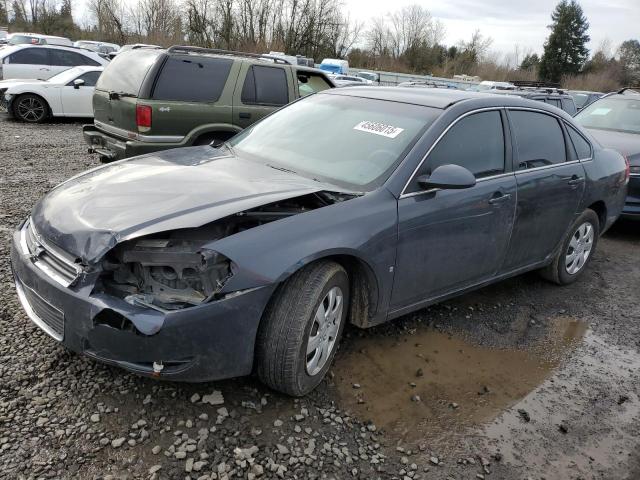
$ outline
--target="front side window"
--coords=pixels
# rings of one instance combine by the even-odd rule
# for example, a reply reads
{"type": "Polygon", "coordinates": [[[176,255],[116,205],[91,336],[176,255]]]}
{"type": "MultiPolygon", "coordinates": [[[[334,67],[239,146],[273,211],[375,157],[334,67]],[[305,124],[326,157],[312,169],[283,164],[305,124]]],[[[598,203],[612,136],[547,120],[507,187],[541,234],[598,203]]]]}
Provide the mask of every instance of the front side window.
{"type": "Polygon", "coordinates": [[[199,102],[214,102],[218,100],[225,86],[233,61],[225,58],[211,58],[186,55],[170,56],[163,66],[153,92],[152,98],[160,100],[188,101],[199,102]]]}
{"type": "Polygon", "coordinates": [[[9,64],[19,64],[42,65],[48,65],[50,64],[49,60],[48,49],[40,47],[35,47],[33,48],[28,48],[22,49],[14,53],[9,56],[9,64]]]}
{"type": "Polygon", "coordinates": [[[590,128],[622,132],[640,134],[640,96],[634,95],[627,96],[621,95],[617,95],[597,100],[586,107],[575,116],[575,121],[586,128],[590,128]]]}
{"type": "Polygon", "coordinates": [[[249,69],[246,76],[241,96],[241,100],[243,104],[284,105],[289,102],[288,87],[285,70],[278,67],[252,65],[249,69]]]}
{"type": "Polygon", "coordinates": [[[331,88],[331,85],[327,82],[323,76],[311,73],[303,72],[298,72],[297,77],[298,85],[300,96],[304,96],[331,88]]]}
{"type": "Polygon", "coordinates": [[[566,162],[566,152],[563,132],[557,119],[553,116],[542,113],[522,110],[509,110],[509,116],[517,150],[517,170],[524,170],[566,162]]]}
{"type": "MultiPolygon", "coordinates": [[[[447,164],[455,164],[466,168],[479,178],[500,174],[505,172],[505,143],[501,115],[499,111],[488,111],[473,114],[463,118],[453,125],[441,140],[435,146],[429,155],[422,170],[417,175],[430,175],[437,167],[447,164]]],[[[414,189],[419,189],[416,184],[414,189]]]]}
{"type": "Polygon", "coordinates": [[[285,169],[320,182],[326,182],[357,191],[368,191],[384,183],[425,130],[443,111],[434,108],[352,96],[323,93],[307,97],[278,111],[233,137],[228,144],[237,155],[276,169],[285,169]]]}
{"type": "Polygon", "coordinates": [[[96,84],[101,72],[94,71],[92,72],[88,72],[78,77],[69,83],[68,86],[74,86],[74,81],[78,79],[84,80],[84,84],[81,86],[90,87],[94,87],[96,84]]]}

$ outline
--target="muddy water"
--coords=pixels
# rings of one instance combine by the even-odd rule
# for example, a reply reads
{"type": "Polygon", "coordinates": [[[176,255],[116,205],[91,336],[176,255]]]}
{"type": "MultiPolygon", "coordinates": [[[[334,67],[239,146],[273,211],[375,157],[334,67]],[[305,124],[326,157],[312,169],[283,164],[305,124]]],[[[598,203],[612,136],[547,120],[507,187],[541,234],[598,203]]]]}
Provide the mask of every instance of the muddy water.
{"type": "Polygon", "coordinates": [[[400,337],[372,336],[356,339],[351,349],[338,360],[334,372],[341,406],[364,421],[371,420],[399,443],[433,442],[461,435],[471,427],[490,421],[506,408],[518,402],[545,380],[558,365],[565,353],[580,341],[586,330],[586,324],[567,318],[556,318],[546,336],[525,350],[513,349],[493,349],[473,345],[458,337],[425,328],[400,337]]]}

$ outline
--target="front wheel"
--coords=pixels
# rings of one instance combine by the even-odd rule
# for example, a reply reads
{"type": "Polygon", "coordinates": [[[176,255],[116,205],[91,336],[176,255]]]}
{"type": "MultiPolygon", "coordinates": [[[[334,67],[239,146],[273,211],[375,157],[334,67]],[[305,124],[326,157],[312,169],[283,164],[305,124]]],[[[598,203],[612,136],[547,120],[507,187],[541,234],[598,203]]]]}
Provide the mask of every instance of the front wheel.
{"type": "Polygon", "coordinates": [[[600,232],[599,218],[594,211],[587,208],[574,223],[563,243],[562,247],[551,264],[541,270],[542,277],[560,285],[564,285],[572,283],[582,274],[595,252],[600,232]]]}
{"type": "Polygon", "coordinates": [[[41,97],[31,94],[24,94],[15,99],[13,103],[13,113],[16,118],[29,123],[41,123],[47,119],[49,115],[49,107],[46,101],[41,97]]]}
{"type": "Polygon", "coordinates": [[[322,380],[329,369],[337,348],[346,320],[349,303],[349,281],[347,273],[339,264],[331,261],[321,261],[310,265],[297,272],[282,285],[270,303],[263,318],[257,340],[256,349],[257,372],[262,382],[274,389],[293,396],[302,396],[313,390],[322,380]]]}

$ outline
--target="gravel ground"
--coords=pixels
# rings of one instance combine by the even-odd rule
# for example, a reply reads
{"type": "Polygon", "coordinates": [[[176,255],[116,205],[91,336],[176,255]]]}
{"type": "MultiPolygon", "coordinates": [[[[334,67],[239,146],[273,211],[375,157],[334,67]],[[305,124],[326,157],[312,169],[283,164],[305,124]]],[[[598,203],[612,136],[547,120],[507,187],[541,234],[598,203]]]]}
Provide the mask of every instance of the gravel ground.
{"type": "Polygon", "coordinates": [[[477,479],[640,479],[640,385],[638,377],[640,334],[640,227],[619,223],[600,241],[599,250],[583,280],[563,289],[545,283],[533,273],[518,277],[367,331],[349,328],[330,376],[312,395],[296,401],[270,391],[251,378],[196,385],[152,381],[69,353],[30,323],[20,307],[12,283],[8,254],[12,230],[45,192],[73,174],[97,165],[97,158],[86,154],[79,122],[57,122],[40,126],[23,125],[0,117],[0,293],[0,478],[106,479],[110,478],[207,479],[256,478],[477,479]]]}

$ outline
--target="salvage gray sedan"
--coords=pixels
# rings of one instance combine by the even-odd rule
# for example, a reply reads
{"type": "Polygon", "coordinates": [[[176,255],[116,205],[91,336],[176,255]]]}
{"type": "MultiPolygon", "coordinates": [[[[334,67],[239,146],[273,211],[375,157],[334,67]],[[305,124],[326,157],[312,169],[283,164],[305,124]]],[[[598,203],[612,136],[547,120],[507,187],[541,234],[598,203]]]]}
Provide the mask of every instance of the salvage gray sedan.
{"type": "Polygon", "coordinates": [[[251,127],[218,149],[208,146],[177,149],[124,160],[86,172],[63,183],[44,196],[15,234],[11,255],[18,295],[28,316],[49,335],[72,350],[137,373],[168,379],[202,381],[256,373],[267,385],[292,395],[303,395],[317,386],[329,368],[346,321],[366,328],[493,282],[536,268],[557,284],[569,284],[582,274],[593,255],[599,237],[617,218],[624,203],[628,179],[622,155],[603,148],[559,109],[523,99],[458,91],[362,87],[327,91],[293,103],[251,127]]]}

